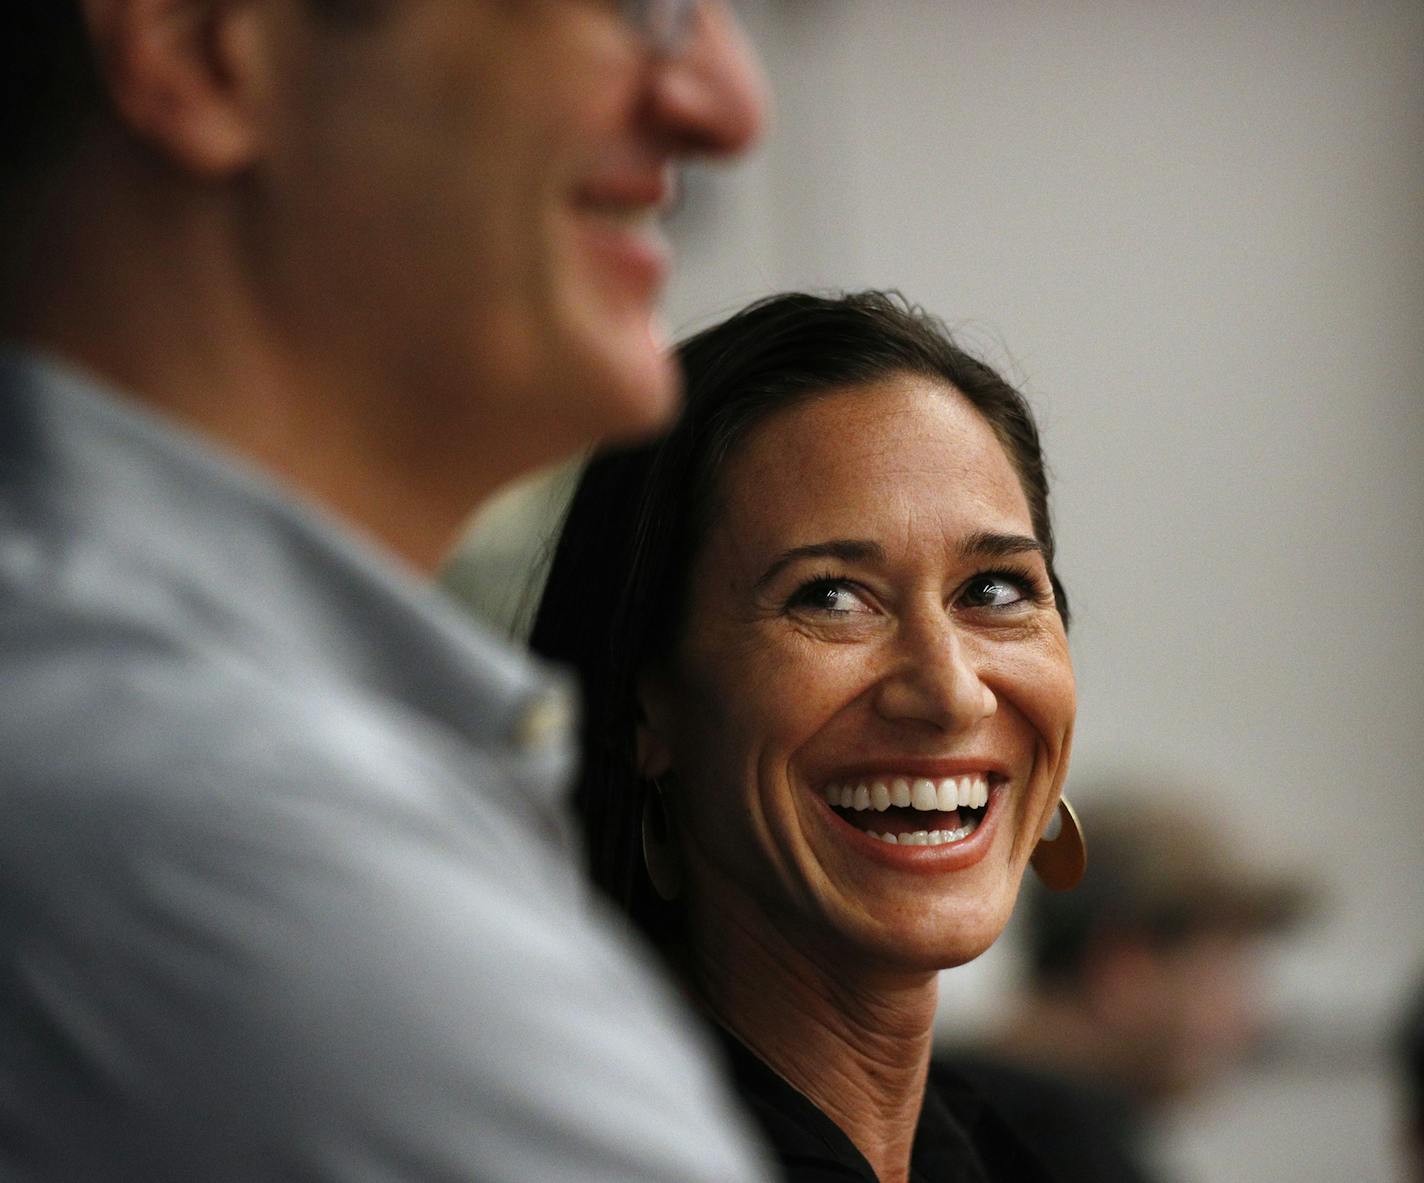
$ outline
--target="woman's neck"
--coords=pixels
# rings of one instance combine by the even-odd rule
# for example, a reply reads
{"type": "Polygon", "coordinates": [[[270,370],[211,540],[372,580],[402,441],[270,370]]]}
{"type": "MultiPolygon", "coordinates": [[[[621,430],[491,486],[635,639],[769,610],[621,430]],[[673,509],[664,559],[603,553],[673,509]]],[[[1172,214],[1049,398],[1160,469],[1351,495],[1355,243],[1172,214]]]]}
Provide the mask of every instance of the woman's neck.
{"type": "Polygon", "coordinates": [[[899,1183],[907,1178],[912,1143],[922,1103],[931,1045],[938,976],[932,972],[904,974],[823,958],[757,926],[740,925],[726,916],[694,925],[697,937],[689,950],[688,972],[702,1004],[764,1061],[828,1115],[866,1157],[881,1183],[899,1183]]]}

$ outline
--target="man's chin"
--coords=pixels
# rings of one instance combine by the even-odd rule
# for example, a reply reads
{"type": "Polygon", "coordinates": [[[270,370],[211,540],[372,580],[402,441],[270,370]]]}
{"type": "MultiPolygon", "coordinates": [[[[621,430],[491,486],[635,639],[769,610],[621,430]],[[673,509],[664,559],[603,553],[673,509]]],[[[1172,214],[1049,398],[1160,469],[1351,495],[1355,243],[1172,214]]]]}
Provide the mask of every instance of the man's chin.
{"type": "Polygon", "coordinates": [[[681,377],[674,362],[660,342],[655,342],[652,331],[646,331],[635,348],[628,349],[616,357],[607,351],[583,371],[585,387],[570,386],[569,399],[585,398],[579,418],[587,423],[590,437],[586,442],[632,442],[660,434],[672,426],[681,408],[681,377]],[[599,390],[587,378],[595,372],[604,376],[599,390]]]}

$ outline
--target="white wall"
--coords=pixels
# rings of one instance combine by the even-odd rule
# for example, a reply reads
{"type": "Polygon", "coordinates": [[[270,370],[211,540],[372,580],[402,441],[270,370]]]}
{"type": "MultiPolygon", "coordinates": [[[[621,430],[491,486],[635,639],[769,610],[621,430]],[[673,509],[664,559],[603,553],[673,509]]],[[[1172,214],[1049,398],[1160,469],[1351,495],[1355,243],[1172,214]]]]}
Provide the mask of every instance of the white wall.
{"type": "MultiPolygon", "coordinates": [[[[1264,859],[1309,867],[1328,887],[1328,914],[1272,964],[1272,995],[1312,1055],[1264,1069],[1182,1119],[1173,1150],[1204,1179],[1388,1180],[1388,1088],[1377,1042],[1408,978],[1424,969],[1424,151],[1424,4],[1375,0],[1100,0],[1096,3],[914,0],[763,0],[743,6],[764,50],[779,98],[778,128],[757,163],[737,176],[697,175],[677,229],[686,250],[671,305],[676,321],[697,324],[751,296],[786,286],[895,286],[949,320],[1023,383],[1039,410],[1054,471],[1062,566],[1077,616],[1073,640],[1082,691],[1075,769],[1158,766],[1220,785],[1230,806],[1185,840],[1209,843],[1218,821],[1246,834],[1264,859]]],[[[991,959],[956,973],[947,989],[955,1015],[984,1019],[1013,968],[991,959]]]]}

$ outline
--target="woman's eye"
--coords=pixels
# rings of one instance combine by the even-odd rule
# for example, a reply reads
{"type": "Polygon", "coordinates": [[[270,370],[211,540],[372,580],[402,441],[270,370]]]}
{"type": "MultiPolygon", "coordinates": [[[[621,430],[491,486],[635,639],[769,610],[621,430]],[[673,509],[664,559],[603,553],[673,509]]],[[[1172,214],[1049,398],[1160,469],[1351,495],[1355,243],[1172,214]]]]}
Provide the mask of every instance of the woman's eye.
{"type": "Polygon", "coordinates": [[[788,606],[795,609],[807,610],[832,615],[845,615],[870,612],[871,608],[863,597],[846,581],[835,579],[816,579],[801,586],[792,596],[788,606]]]}
{"type": "Polygon", "coordinates": [[[1034,598],[1032,589],[1023,577],[1002,573],[987,573],[971,579],[960,596],[961,602],[970,607],[1005,608],[1011,607],[1034,598]]]}

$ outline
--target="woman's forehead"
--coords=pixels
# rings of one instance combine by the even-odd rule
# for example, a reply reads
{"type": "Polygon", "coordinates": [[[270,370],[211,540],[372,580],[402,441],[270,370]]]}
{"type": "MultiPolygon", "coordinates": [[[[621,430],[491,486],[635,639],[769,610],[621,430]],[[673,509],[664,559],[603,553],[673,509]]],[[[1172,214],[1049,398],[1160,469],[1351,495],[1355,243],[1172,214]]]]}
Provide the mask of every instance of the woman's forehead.
{"type": "Polygon", "coordinates": [[[779,540],[789,532],[917,530],[1012,528],[1031,533],[1029,510],[1017,474],[991,426],[964,396],[940,380],[914,375],[899,375],[811,398],[777,412],[753,428],[730,455],[720,475],[709,524],[713,535],[729,530],[748,543],[763,533],[779,540]]]}

